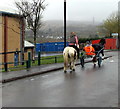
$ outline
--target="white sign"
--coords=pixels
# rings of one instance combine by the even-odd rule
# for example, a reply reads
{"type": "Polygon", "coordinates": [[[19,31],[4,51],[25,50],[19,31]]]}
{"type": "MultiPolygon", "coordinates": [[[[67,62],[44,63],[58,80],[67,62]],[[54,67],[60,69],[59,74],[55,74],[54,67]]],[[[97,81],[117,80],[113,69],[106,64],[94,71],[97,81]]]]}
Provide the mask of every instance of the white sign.
{"type": "Polygon", "coordinates": [[[112,36],[118,36],[118,33],[112,33],[112,36]]]}

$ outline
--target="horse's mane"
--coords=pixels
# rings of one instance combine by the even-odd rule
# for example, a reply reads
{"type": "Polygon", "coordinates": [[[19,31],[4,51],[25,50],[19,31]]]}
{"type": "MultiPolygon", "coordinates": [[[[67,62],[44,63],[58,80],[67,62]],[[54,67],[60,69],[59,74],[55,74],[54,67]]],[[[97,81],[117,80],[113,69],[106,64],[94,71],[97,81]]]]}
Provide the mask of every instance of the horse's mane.
{"type": "Polygon", "coordinates": [[[102,38],[99,42],[100,45],[104,45],[106,42],[104,38],[102,38]]]}

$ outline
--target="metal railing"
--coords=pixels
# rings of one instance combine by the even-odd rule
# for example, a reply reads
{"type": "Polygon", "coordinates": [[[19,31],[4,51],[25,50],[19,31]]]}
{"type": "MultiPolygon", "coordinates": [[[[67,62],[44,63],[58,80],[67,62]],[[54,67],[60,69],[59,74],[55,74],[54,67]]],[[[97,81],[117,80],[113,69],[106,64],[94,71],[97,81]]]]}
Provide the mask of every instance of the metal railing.
{"type": "Polygon", "coordinates": [[[46,57],[41,57],[41,53],[39,51],[38,54],[38,58],[37,58],[33,61],[31,58],[31,52],[28,52],[27,56],[28,54],[28,59],[23,61],[13,62],[0,63],[0,66],[2,66],[3,64],[4,68],[1,68],[3,69],[1,70],[6,72],[10,70],[15,70],[19,69],[17,70],[22,69],[27,69],[32,67],[33,66],[38,66],[42,64],[42,62],[43,64],[46,59],[48,61],[49,60],[53,61],[49,64],[54,63],[58,63],[59,58],[62,58],[64,56],[60,56],[46,57]],[[14,66],[10,67],[7,66],[11,64],[14,64],[12,65],[14,66]]]}

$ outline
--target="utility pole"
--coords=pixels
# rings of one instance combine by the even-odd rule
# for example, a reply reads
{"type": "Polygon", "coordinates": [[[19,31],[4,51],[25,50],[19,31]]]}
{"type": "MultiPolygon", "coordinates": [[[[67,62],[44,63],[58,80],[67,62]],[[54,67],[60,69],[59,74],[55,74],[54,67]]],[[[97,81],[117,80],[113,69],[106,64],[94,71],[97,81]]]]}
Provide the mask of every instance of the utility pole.
{"type": "Polygon", "coordinates": [[[64,49],[66,46],[66,0],[64,0],[64,49]]]}
{"type": "Polygon", "coordinates": [[[120,49],[120,0],[118,3],[118,49],[120,49]]]}

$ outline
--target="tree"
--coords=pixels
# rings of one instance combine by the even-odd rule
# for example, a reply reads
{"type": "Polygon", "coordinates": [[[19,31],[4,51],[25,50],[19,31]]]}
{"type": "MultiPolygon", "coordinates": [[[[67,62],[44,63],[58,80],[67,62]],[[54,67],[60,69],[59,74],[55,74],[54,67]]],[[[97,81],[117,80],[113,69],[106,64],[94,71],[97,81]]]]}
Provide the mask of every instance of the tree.
{"type": "Polygon", "coordinates": [[[104,22],[102,26],[101,27],[107,30],[110,36],[111,36],[111,34],[116,32],[117,34],[118,30],[118,13],[112,13],[104,22]]]}
{"type": "MultiPolygon", "coordinates": [[[[34,35],[34,43],[36,49],[36,47],[37,32],[42,26],[42,20],[41,22],[43,12],[45,9],[47,5],[44,4],[45,0],[29,0],[29,2],[26,0],[20,0],[20,2],[15,2],[17,9],[18,7],[19,12],[24,18],[26,21],[26,22],[28,29],[32,30],[32,31],[34,35]]],[[[34,57],[35,55],[35,48],[34,50],[34,57]]]]}

